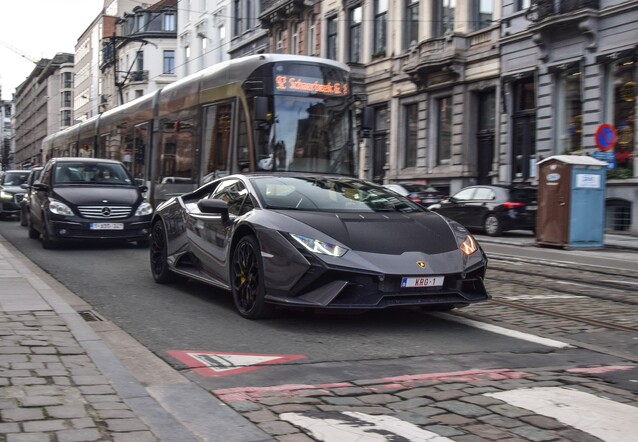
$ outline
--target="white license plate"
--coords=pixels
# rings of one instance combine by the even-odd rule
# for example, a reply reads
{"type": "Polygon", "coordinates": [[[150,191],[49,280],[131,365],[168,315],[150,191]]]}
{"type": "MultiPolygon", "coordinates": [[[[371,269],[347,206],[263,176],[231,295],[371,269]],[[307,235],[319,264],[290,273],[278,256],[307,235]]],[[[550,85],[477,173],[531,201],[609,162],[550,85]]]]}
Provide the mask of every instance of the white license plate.
{"type": "Polygon", "coordinates": [[[90,225],[90,229],[93,230],[123,230],[124,228],[124,224],[122,223],[91,223],[90,225]]]}
{"type": "Polygon", "coordinates": [[[401,281],[401,287],[404,288],[434,287],[439,287],[443,285],[444,281],[444,276],[432,276],[430,277],[403,277],[401,281]]]}
{"type": "Polygon", "coordinates": [[[533,211],[537,210],[537,206],[535,205],[528,205],[527,208],[527,210],[533,211]]]}

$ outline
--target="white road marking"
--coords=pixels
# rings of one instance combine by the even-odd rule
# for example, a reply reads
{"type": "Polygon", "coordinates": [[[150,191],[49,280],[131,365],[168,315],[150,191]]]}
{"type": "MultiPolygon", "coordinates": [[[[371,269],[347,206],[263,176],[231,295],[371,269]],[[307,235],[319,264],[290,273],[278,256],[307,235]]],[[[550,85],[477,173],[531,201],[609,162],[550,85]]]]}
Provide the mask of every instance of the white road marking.
{"type": "Polygon", "coordinates": [[[530,334],[508,329],[501,327],[476,321],[446,313],[431,313],[432,316],[440,317],[442,319],[456,322],[473,327],[495,333],[547,346],[555,348],[573,348],[573,346],[564,342],[559,341],[530,334]]]}
{"type": "Polygon", "coordinates": [[[454,442],[450,439],[423,429],[411,423],[389,416],[373,415],[357,412],[313,412],[315,413],[307,412],[303,413],[282,413],[280,418],[306,430],[317,440],[325,442],[358,442],[391,441],[399,436],[413,442],[454,442]]]}
{"type": "Polygon", "coordinates": [[[580,298],[584,297],[579,295],[559,294],[552,294],[548,295],[521,295],[499,296],[499,298],[510,300],[527,300],[556,299],[565,299],[580,298]]]}
{"type": "Polygon", "coordinates": [[[596,437],[606,442],[626,442],[630,440],[636,440],[638,433],[638,408],[593,395],[585,392],[558,387],[544,387],[540,388],[521,389],[494,393],[486,393],[485,395],[557,420],[596,437]]]}
{"type": "Polygon", "coordinates": [[[602,282],[608,282],[620,284],[633,285],[638,285],[638,282],[629,281],[617,280],[602,280],[602,282]]]}

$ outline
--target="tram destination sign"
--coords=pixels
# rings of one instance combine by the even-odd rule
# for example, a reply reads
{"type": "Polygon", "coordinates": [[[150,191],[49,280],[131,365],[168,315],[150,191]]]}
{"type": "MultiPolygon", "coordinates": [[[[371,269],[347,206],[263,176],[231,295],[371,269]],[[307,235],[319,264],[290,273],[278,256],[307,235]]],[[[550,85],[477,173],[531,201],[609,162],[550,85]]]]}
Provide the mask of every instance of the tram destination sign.
{"type": "Polygon", "coordinates": [[[277,92],[294,92],[315,94],[333,96],[347,96],[349,93],[349,88],[347,83],[342,81],[334,81],[318,78],[290,75],[277,75],[275,78],[275,84],[277,92]]]}

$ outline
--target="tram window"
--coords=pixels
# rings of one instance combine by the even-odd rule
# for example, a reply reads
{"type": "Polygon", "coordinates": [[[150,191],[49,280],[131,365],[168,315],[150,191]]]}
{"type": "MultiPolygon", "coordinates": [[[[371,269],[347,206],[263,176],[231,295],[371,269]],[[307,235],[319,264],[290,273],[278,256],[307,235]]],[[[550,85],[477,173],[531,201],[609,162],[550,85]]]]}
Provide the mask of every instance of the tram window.
{"type": "Polygon", "coordinates": [[[190,183],[194,182],[195,129],[196,129],[192,119],[176,119],[174,120],[167,120],[162,127],[162,137],[158,161],[159,161],[159,174],[156,178],[158,183],[164,182],[164,179],[168,177],[177,178],[186,178],[190,183]]]}
{"type": "Polygon", "coordinates": [[[238,135],[237,150],[237,163],[241,172],[249,171],[250,167],[249,142],[248,137],[248,129],[244,112],[243,106],[240,106],[239,113],[238,135]]]}
{"type": "Polygon", "coordinates": [[[228,166],[227,162],[230,143],[231,112],[232,108],[232,104],[226,103],[224,104],[214,105],[206,108],[204,127],[204,148],[202,161],[205,166],[203,173],[204,178],[210,176],[212,178],[219,176],[219,172],[224,172],[228,170],[228,166]]]}

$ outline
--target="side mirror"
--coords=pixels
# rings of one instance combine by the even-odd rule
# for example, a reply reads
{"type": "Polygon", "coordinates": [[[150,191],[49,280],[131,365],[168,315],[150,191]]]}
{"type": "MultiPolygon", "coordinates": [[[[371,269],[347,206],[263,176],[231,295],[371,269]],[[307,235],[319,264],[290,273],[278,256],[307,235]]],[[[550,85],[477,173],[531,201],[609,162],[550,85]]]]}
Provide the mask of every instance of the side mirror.
{"type": "Polygon", "coordinates": [[[28,190],[29,186],[28,184],[24,183],[25,184],[21,184],[20,187],[23,189],[28,190]]]}
{"type": "Polygon", "coordinates": [[[199,209],[202,213],[209,214],[216,214],[220,215],[223,223],[227,222],[229,218],[228,208],[228,204],[224,201],[219,199],[212,199],[206,198],[198,201],[197,205],[199,209]]]}
{"type": "Polygon", "coordinates": [[[45,192],[49,190],[49,186],[47,184],[41,183],[34,183],[32,186],[33,189],[37,191],[43,191],[45,192]]]}
{"type": "Polygon", "coordinates": [[[140,191],[140,192],[144,193],[148,192],[148,186],[144,185],[142,185],[138,186],[138,187],[140,191]]]}

